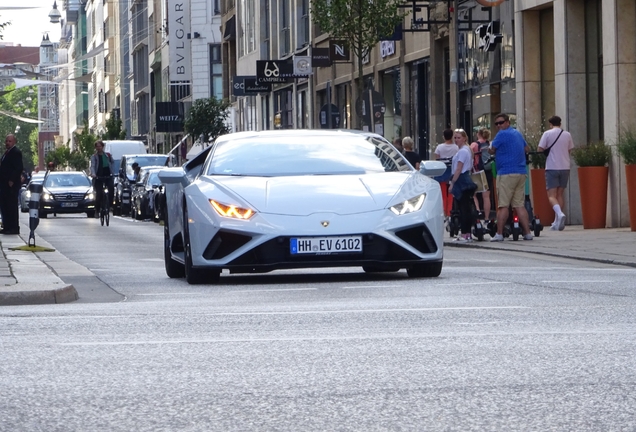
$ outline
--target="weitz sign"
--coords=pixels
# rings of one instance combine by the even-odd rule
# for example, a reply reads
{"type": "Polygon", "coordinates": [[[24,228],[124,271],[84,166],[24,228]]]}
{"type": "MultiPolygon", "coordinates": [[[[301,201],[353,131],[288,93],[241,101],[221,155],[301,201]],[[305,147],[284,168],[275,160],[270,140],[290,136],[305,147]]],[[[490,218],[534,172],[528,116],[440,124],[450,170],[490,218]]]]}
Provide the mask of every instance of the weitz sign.
{"type": "Polygon", "coordinates": [[[169,35],[169,73],[171,82],[184,81],[191,81],[191,71],[190,40],[187,36],[190,31],[190,0],[168,0],[168,26],[170,30],[169,35]]]}
{"type": "Polygon", "coordinates": [[[156,102],[156,132],[183,132],[184,110],[183,103],[177,102],[156,102]]]}

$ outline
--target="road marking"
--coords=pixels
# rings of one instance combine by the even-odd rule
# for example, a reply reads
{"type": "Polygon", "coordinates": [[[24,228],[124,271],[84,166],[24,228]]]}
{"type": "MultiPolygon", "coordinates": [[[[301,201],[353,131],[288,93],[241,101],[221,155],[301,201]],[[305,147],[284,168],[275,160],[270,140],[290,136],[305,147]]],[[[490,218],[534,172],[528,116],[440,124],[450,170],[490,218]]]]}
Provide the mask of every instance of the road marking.
{"type": "Polygon", "coordinates": [[[378,288],[401,288],[404,286],[400,285],[365,285],[361,286],[345,286],[340,289],[359,289],[378,288]]]}
{"type": "Polygon", "coordinates": [[[580,281],[572,280],[547,280],[545,281],[541,281],[541,283],[609,283],[612,281],[606,280],[578,280],[580,281]]]}
{"type": "Polygon", "coordinates": [[[275,292],[296,291],[308,291],[312,290],[315,291],[319,289],[317,288],[290,288],[288,289],[273,289],[251,290],[237,290],[227,291],[230,293],[234,293],[253,292],[275,292]]]}
{"type": "Polygon", "coordinates": [[[208,294],[210,293],[202,292],[184,292],[180,293],[177,292],[173,293],[153,293],[137,294],[133,294],[132,297],[141,296],[173,296],[177,295],[182,296],[193,295],[201,295],[208,294]]]}

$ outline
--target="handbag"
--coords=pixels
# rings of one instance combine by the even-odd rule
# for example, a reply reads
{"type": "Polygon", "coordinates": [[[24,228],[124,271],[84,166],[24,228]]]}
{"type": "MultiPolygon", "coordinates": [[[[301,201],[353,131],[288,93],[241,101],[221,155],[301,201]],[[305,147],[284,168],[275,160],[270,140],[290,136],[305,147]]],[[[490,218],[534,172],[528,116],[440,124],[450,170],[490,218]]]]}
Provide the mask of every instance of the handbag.
{"type": "Polygon", "coordinates": [[[489,190],[487,178],[484,170],[480,170],[482,171],[472,172],[470,176],[472,181],[476,184],[477,188],[476,187],[476,192],[485,192],[489,190]]]}
{"type": "Polygon", "coordinates": [[[547,158],[551,149],[556,143],[560,137],[563,132],[563,130],[561,130],[561,131],[555,140],[552,144],[552,145],[547,148],[544,149],[543,153],[546,158],[547,158]]]}

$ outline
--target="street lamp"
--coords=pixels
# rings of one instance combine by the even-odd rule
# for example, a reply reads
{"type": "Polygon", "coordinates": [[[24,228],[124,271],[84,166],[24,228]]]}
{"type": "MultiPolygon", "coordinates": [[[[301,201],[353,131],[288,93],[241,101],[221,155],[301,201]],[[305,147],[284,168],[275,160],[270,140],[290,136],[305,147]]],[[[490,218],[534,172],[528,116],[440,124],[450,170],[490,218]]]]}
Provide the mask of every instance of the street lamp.
{"type": "Polygon", "coordinates": [[[60,22],[61,14],[57,8],[56,0],[54,0],[53,9],[50,11],[48,15],[51,23],[58,23],[60,22]]]}

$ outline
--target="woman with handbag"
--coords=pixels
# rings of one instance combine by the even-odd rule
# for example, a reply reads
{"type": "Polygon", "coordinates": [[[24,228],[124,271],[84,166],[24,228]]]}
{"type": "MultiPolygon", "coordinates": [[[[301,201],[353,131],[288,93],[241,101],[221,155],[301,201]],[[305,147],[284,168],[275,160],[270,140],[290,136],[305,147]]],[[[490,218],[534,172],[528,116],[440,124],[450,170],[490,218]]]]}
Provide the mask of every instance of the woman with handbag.
{"type": "Polygon", "coordinates": [[[568,183],[570,172],[570,153],[574,146],[570,133],[561,129],[561,118],[556,115],[548,119],[551,129],[543,133],[538,146],[538,151],[543,153],[546,157],[546,168],[545,173],[548,198],[552,206],[555,213],[555,219],[551,226],[551,230],[563,230],[565,226],[565,214],[563,213],[564,203],[564,191],[568,183]]]}
{"type": "Polygon", "coordinates": [[[473,196],[477,186],[472,180],[470,174],[473,164],[473,154],[468,144],[468,137],[466,133],[463,129],[455,129],[453,138],[459,149],[452,160],[452,177],[450,183],[450,189],[453,196],[457,202],[460,218],[460,223],[461,235],[454,240],[460,243],[467,243],[472,242],[471,227],[472,229],[472,204],[473,196]]]}

